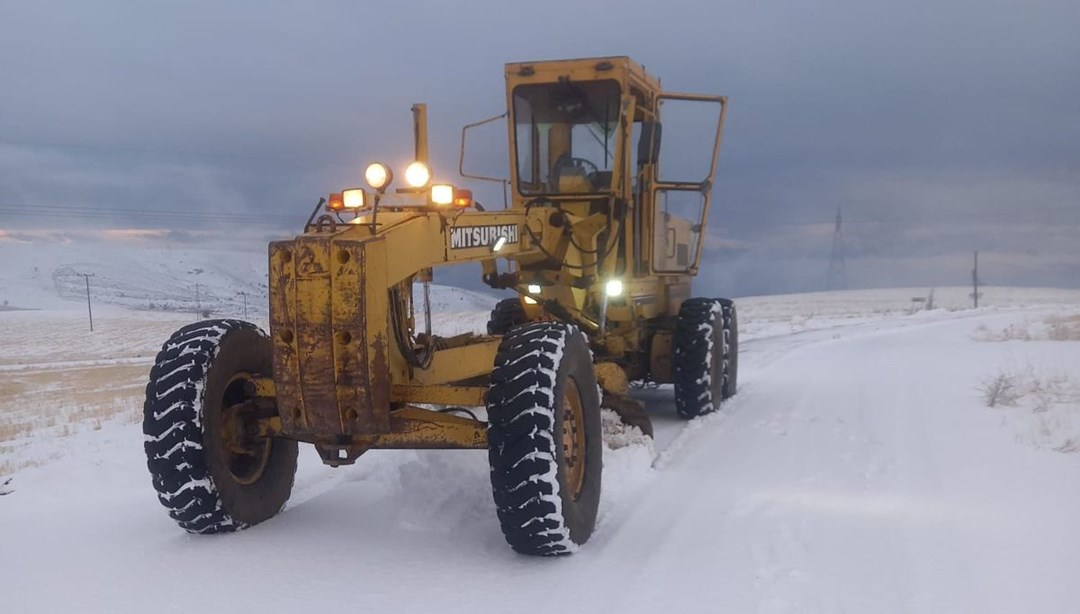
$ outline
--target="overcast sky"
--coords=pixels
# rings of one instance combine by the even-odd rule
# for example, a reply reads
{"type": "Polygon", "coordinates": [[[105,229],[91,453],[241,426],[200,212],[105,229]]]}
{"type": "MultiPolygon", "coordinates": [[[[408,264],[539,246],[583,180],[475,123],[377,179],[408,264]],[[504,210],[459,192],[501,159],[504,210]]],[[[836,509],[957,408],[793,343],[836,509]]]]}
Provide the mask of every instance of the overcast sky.
{"type": "Polygon", "coordinates": [[[625,54],[646,65],[669,89],[727,94],[731,101],[700,288],[704,294],[737,295],[822,289],[826,280],[835,211],[842,209],[850,287],[957,285],[968,282],[972,250],[979,249],[985,283],[1080,286],[1080,1],[910,1],[606,2],[591,0],[528,2],[197,2],[0,0],[0,229],[10,233],[45,227],[137,226],[181,229],[203,225],[230,226],[251,215],[286,231],[298,229],[318,196],[360,182],[364,165],[376,159],[400,165],[411,156],[410,103],[428,101],[436,177],[454,180],[460,125],[503,111],[503,63],[511,61],[625,54]],[[113,216],[116,209],[156,211],[137,220],[113,216]],[[39,208],[37,216],[15,214],[18,207],[39,208]]]}

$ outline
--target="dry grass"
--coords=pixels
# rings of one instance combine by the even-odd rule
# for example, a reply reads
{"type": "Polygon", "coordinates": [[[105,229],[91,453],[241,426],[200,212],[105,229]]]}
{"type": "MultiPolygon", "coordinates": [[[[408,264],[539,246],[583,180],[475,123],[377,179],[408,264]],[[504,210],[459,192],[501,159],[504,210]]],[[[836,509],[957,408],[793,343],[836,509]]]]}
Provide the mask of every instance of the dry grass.
{"type": "Polygon", "coordinates": [[[0,389],[0,476],[47,459],[26,458],[15,452],[29,445],[34,438],[61,438],[83,429],[100,429],[103,423],[116,420],[137,422],[147,370],[146,366],[113,365],[65,369],[35,369],[4,373],[4,382],[0,389]]]}
{"type": "Polygon", "coordinates": [[[1053,316],[1047,319],[1046,322],[1048,328],[1047,335],[1050,340],[1059,341],[1080,341],[1080,314],[1069,316],[1053,316]]]}
{"type": "Polygon", "coordinates": [[[1041,321],[1017,323],[1011,324],[999,330],[994,330],[984,325],[977,327],[974,334],[975,340],[993,342],[1020,341],[1080,341],[1080,313],[1070,315],[1056,315],[1047,317],[1041,321]]]}

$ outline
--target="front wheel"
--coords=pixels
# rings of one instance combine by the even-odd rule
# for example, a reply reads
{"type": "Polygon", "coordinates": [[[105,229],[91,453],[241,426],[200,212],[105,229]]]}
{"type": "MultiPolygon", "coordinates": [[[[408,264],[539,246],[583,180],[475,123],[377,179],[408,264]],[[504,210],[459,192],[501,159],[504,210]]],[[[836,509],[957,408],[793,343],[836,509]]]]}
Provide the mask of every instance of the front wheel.
{"type": "Polygon", "coordinates": [[[535,555],[557,555],[575,552],[591,536],[596,522],[601,486],[602,444],[600,397],[587,340],[577,328],[562,323],[542,322],[513,328],[503,339],[498,352],[487,399],[489,455],[493,493],[504,536],[511,547],[519,553],[535,555]]]}
{"type": "Polygon", "coordinates": [[[249,398],[247,382],[254,376],[272,374],[272,349],[266,334],[252,324],[236,320],[208,320],[181,328],[164,344],[151,371],[144,406],[144,447],[152,482],[162,505],[179,525],[190,533],[217,533],[243,529],[272,517],[283,507],[291,492],[297,464],[297,443],[290,440],[262,437],[258,433],[258,410],[249,398]]]}

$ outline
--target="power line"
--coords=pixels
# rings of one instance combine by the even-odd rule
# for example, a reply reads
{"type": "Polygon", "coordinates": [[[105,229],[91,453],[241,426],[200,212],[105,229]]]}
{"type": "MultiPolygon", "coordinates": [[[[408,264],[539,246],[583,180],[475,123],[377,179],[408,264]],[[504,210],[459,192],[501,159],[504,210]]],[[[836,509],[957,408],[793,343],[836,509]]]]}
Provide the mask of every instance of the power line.
{"type": "MultiPolygon", "coordinates": [[[[41,211],[46,211],[62,213],[97,213],[144,214],[184,216],[198,215],[203,216],[240,216],[250,214],[246,212],[236,212],[205,210],[154,209],[125,207],[119,207],[111,205],[77,204],[60,204],[34,205],[22,203],[10,203],[0,202],[0,209],[21,212],[33,213],[41,211]]],[[[279,217],[288,217],[278,214],[278,215],[270,214],[279,217]]],[[[252,215],[258,212],[251,212],[252,215]]]]}
{"type": "Polygon", "coordinates": [[[203,152],[187,150],[160,148],[154,148],[109,144],[102,144],[24,139],[4,138],[0,137],[0,144],[16,146],[55,149],[93,150],[121,152],[136,154],[151,154],[155,155],[198,158],[250,160],[257,160],[299,163],[322,159],[330,159],[328,153],[321,156],[315,153],[302,156],[284,154],[280,155],[221,152],[203,152]]]}
{"type": "Polygon", "coordinates": [[[37,205],[6,203],[0,202],[0,216],[25,217],[57,216],[81,219],[112,219],[118,217],[125,217],[144,220],[171,222],[187,220],[228,223],[232,222],[250,224],[261,222],[297,223],[303,219],[304,213],[298,210],[297,215],[273,214],[253,212],[249,213],[214,211],[189,211],[173,209],[139,209],[108,206],[78,205],[37,205]]]}

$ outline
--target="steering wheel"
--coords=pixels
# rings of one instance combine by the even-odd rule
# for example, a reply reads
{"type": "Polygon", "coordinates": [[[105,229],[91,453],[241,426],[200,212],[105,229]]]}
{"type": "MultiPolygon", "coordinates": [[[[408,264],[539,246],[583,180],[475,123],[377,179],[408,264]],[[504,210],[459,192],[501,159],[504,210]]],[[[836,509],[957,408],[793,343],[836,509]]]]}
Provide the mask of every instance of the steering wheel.
{"type": "Polygon", "coordinates": [[[568,154],[563,154],[557,160],[552,170],[551,178],[554,187],[558,188],[562,174],[573,169],[575,174],[581,174],[592,183],[592,179],[599,170],[597,166],[588,159],[572,157],[568,154]]]}

